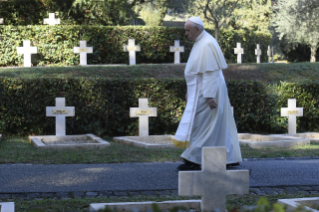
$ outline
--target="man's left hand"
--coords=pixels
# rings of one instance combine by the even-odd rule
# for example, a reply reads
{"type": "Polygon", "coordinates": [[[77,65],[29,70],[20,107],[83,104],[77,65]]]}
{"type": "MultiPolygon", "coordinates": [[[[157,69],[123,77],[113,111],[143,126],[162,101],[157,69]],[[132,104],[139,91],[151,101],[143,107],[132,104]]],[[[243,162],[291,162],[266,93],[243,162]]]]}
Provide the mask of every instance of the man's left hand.
{"type": "Polygon", "coordinates": [[[214,98],[207,98],[207,101],[210,108],[213,109],[217,108],[217,103],[216,103],[214,98]]]}

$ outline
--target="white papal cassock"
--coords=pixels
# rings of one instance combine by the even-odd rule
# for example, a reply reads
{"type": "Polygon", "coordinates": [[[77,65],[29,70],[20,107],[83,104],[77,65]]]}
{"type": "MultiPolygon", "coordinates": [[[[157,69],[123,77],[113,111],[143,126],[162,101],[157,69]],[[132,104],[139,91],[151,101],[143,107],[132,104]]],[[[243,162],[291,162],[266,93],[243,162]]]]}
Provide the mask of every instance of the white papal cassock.
{"type": "Polygon", "coordinates": [[[201,164],[202,147],[221,146],[225,146],[227,151],[227,164],[236,163],[242,161],[238,139],[237,130],[233,116],[228,96],[228,92],[222,70],[228,67],[221,50],[216,40],[208,33],[204,30],[196,39],[187,62],[185,70],[185,77],[187,85],[187,89],[188,97],[186,107],[174,138],[174,144],[178,147],[189,147],[182,153],[181,157],[198,164],[201,164]],[[217,105],[217,109],[210,109],[206,98],[215,98],[217,105]]]}

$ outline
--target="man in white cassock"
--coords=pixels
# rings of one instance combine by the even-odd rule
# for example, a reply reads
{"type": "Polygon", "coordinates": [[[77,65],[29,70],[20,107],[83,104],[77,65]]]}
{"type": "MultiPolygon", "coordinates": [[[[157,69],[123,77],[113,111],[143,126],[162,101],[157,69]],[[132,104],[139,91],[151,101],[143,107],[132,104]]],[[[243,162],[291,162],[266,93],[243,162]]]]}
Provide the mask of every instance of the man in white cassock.
{"type": "Polygon", "coordinates": [[[187,85],[187,92],[186,96],[187,104],[173,141],[175,146],[187,149],[183,152],[181,156],[184,160],[184,164],[179,166],[177,170],[201,170],[202,147],[222,146],[226,146],[226,151],[227,165],[238,165],[242,160],[239,144],[237,130],[228,96],[228,92],[222,70],[227,68],[227,64],[220,48],[215,38],[204,30],[203,23],[201,19],[197,17],[191,17],[185,24],[185,33],[194,44],[187,62],[185,69],[185,77],[187,85]]]}

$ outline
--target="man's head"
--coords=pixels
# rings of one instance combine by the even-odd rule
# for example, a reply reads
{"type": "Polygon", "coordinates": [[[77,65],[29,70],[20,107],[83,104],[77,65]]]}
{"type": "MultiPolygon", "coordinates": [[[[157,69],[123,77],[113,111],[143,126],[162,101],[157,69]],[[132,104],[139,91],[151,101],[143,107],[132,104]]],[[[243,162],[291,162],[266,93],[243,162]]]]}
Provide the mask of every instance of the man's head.
{"type": "Polygon", "coordinates": [[[202,32],[204,30],[203,23],[199,17],[190,17],[186,22],[184,27],[185,31],[185,33],[188,37],[189,40],[194,41],[202,32]]]}

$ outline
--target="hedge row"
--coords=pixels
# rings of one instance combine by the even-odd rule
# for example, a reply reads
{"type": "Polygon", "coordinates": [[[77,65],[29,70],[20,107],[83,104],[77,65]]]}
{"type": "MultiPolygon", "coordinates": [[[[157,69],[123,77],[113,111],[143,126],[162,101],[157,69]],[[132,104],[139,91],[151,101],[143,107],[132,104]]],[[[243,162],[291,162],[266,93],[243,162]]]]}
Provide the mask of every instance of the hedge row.
{"type": "MultiPolygon", "coordinates": [[[[193,44],[186,39],[184,29],[180,28],[154,27],[115,27],[93,26],[67,26],[63,25],[51,26],[0,26],[0,66],[23,66],[23,54],[18,55],[15,47],[22,47],[22,40],[31,40],[31,46],[37,46],[37,54],[32,55],[32,62],[33,66],[55,65],[78,65],[80,55],[73,53],[73,46],[79,46],[79,40],[87,40],[87,46],[93,46],[93,54],[87,54],[88,64],[128,64],[128,53],[123,51],[123,45],[127,45],[128,39],[132,38],[136,39],[136,44],[141,45],[141,52],[137,52],[137,63],[174,63],[174,54],[169,51],[169,46],[174,46],[174,40],[181,40],[181,45],[185,46],[185,52],[181,54],[181,61],[186,62],[193,44]]],[[[250,32],[220,31],[219,42],[228,63],[235,63],[238,57],[233,53],[237,42],[241,42],[245,52],[243,56],[243,62],[256,62],[255,52],[256,44],[261,44],[263,53],[261,61],[267,62],[266,50],[272,36],[250,32]]],[[[209,33],[214,34],[213,30],[207,29],[209,33]]]]}
{"type": "MultiPolygon", "coordinates": [[[[46,135],[55,133],[55,118],[45,116],[45,106],[55,106],[55,97],[66,97],[66,106],[75,106],[75,117],[66,118],[67,134],[74,134],[93,133],[99,135],[117,136],[124,135],[138,135],[138,119],[129,117],[129,107],[138,107],[138,98],[148,98],[150,107],[158,107],[158,117],[150,119],[150,134],[174,134],[182,115],[185,105],[184,97],[186,90],[185,81],[178,79],[149,79],[145,80],[107,79],[28,79],[16,79],[0,78],[0,133],[7,134],[29,135],[31,134],[46,135]]],[[[231,104],[234,108],[234,114],[239,132],[260,133],[287,133],[287,118],[280,117],[280,107],[287,107],[287,98],[296,98],[298,107],[304,107],[304,116],[298,119],[298,132],[319,131],[319,82],[307,82],[302,84],[292,83],[283,83],[266,86],[260,82],[229,81],[227,83],[231,104]]]]}

